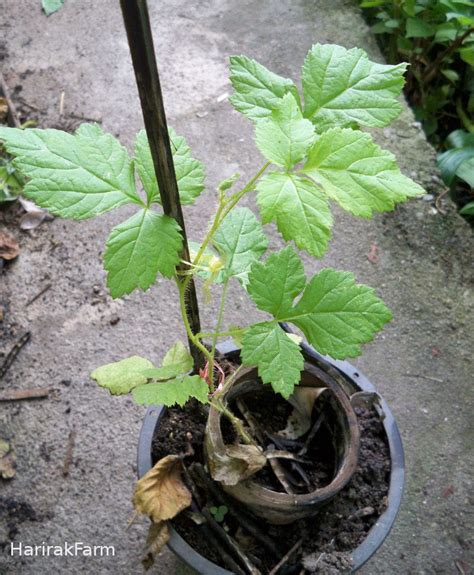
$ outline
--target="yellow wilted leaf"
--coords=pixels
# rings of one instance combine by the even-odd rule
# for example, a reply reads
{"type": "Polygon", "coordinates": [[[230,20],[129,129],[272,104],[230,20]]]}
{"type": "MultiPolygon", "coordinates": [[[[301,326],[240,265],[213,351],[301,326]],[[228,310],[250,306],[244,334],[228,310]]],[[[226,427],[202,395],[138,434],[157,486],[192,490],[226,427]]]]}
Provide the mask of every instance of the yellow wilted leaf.
{"type": "Polygon", "coordinates": [[[142,562],[143,565],[146,571],[150,569],[154,563],[154,559],[157,554],[159,554],[168,541],[170,536],[168,525],[165,521],[159,524],[151,523],[147,536],[146,545],[146,554],[142,562]]]}
{"type": "Polygon", "coordinates": [[[191,505],[192,495],[181,479],[181,458],[176,455],[168,455],[161,460],[137,482],[133,499],[134,506],[137,512],[149,516],[153,522],[158,524],[174,517],[184,509],[191,505]]]}

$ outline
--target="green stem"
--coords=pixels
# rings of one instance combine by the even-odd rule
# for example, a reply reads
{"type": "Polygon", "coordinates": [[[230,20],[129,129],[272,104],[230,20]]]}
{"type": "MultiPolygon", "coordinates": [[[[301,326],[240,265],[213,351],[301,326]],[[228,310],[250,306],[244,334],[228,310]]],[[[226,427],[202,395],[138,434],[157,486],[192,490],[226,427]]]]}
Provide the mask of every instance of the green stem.
{"type": "Polygon", "coordinates": [[[246,444],[258,446],[256,442],[246,431],[241,420],[236,416],[232,412],[221,400],[216,401],[211,401],[211,405],[218,411],[228,418],[234,427],[237,433],[242,439],[246,444]]]}
{"type": "Polygon", "coordinates": [[[185,299],[186,287],[185,283],[178,278],[176,278],[176,281],[179,293],[180,307],[181,314],[188,338],[192,341],[196,348],[198,348],[209,361],[211,362],[212,356],[208,349],[202,344],[197,336],[193,332],[189,320],[186,307],[186,297],[185,299]]]}
{"type": "Polygon", "coordinates": [[[211,349],[212,359],[209,364],[209,376],[211,383],[213,383],[215,352],[218,338],[217,334],[221,327],[223,319],[227,292],[228,286],[228,280],[226,280],[223,286],[218,314],[217,319],[216,326],[216,330],[212,337],[212,347],[211,349]]]}

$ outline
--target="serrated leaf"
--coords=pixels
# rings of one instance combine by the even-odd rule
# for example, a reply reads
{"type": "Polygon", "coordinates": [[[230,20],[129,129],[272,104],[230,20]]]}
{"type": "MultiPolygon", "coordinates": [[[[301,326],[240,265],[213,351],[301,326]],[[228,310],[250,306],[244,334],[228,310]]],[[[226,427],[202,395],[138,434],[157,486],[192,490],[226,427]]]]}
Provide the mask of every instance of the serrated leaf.
{"type": "MultiPolygon", "coordinates": [[[[193,158],[191,150],[184,137],[178,136],[172,128],[169,128],[169,133],[174,165],[180,198],[182,204],[192,204],[204,189],[204,171],[203,164],[198,160],[193,158]]],[[[138,172],[146,193],[149,203],[155,202],[161,205],[161,200],[153,162],[147,136],[145,131],[141,130],[137,135],[135,146],[135,159],[138,172]]]]}
{"type": "Polygon", "coordinates": [[[103,132],[98,125],[83,124],[74,135],[53,129],[21,129],[0,127],[0,140],[4,142],[6,150],[15,158],[13,162],[15,168],[29,179],[24,189],[24,194],[38,205],[47,209],[55,215],[67,218],[84,219],[101,214],[126,203],[143,205],[135,190],[133,167],[127,152],[113,136],[103,132]]]}
{"type": "Polygon", "coordinates": [[[247,289],[249,294],[258,307],[277,318],[291,310],[294,298],[303,290],[306,283],[304,268],[300,258],[291,247],[286,247],[278,252],[270,254],[265,262],[257,262],[253,263],[248,279],[249,281],[247,289]]]}
{"type": "Polygon", "coordinates": [[[275,74],[254,60],[244,56],[231,56],[230,61],[230,79],[235,92],[229,100],[237,110],[254,121],[267,117],[280,104],[280,100],[286,93],[291,92],[297,100],[299,97],[294,83],[290,80],[275,74]]]}
{"type": "Polygon", "coordinates": [[[165,215],[161,215],[149,209],[143,209],[124,222],[112,229],[106,244],[106,250],[104,256],[104,266],[108,273],[107,282],[112,297],[116,298],[132,292],[135,288],[147,289],[155,282],[158,272],[167,277],[173,277],[175,266],[179,263],[182,244],[182,238],[178,224],[174,219],[165,215]]]}
{"type": "Polygon", "coordinates": [[[327,268],[315,275],[307,285],[301,298],[293,309],[282,321],[290,321],[302,330],[308,340],[320,353],[329,355],[336,359],[359,356],[361,352],[361,344],[372,340],[374,334],[382,328],[392,317],[390,312],[383,302],[375,296],[373,289],[363,284],[355,284],[354,276],[348,272],[342,272],[327,268]]]}
{"type": "Polygon", "coordinates": [[[193,365],[193,359],[190,353],[182,341],[177,341],[167,352],[164,357],[162,362],[162,366],[179,365],[183,371],[182,374],[192,369],[193,365]]]}
{"type": "Polygon", "coordinates": [[[315,139],[314,127],[309,120],[304,119],[301,111],[292,93],[287,93],[282,99],[277,108],[273,110],[268,118],[257,123],[256,128],[256,144],[266,159],[288,170],[303,159],[308,149],[315,139]]]}
{"type": "Polygon", "coordinates": [[[120,395],[129,393],[132,389],[141,384],[143,384],[147,381],[147,377],[144,372],[154,367],[152,363],[148,360],[139,356],[133,356],[122,360],[102,366],[91,373],[91,378],[95,380],[99,386],[103,387],[109,390],[112,395],[120,395]]]}
{"type": "Polygon", "coordinates": [[[187,374],[193,367],[193,359],[188,350],[182,342],[179,341],[171,347],[165,355],[162,362],[162,366],[159,368],[148,369],[143,372],[148,378],[155,380],[166,380],[187,374]]]}
{"type": "Polygon", "coordinates": [[[249,294],[259,308],[272,314],[278,322],[291,322],[302,330],[308,341],[321,353],[337,359],[359,356],[361,344],[370,341],[373,337],[391,317],[391,313],[382,301],[375,296],[373,289],[362,284],[356,284],[352,274],[327,268],[315,275],[305,287],[301,277],[302,264],[294,251],[290,248],[286,248],[280,252],[273,254],[266,261],[253,264],[248,287],[249,294]],[[295,306],[294,300],[304,288],[302,295],[295,306]],[[273,284],[277,277],[279,283],[273,284]]]}
{"type": "Polygon", "coordinates": [[[335,200],[346,210],[357,216],[369,218],[375,213],[394,209],[395,205],[412,197],[417,197],[425,194],[423,188],[406,176],[401,173],[392,154],[376,145],[369,134],[348,129],[334,128],[322,134],[311,149],[303,171],[322,187],[329,197],[335,200]]]}
{"type": "Polygon", "coordinates": [[[246,330],[242,340],[241,356],[243,365],[251,366],[255,364],[258,368],[258,373],[263,382],[271,384],[274,391],[287,398],[292,394],[295,385],[299,383],[300,373],[304,366],[304,360],[299,347],[282,329],[278,324],[261,323],[252,326],[246,330]]]}
{"type": "Polygon", "coordinates": [[[159,383],[149,383],[137,386],[133,391],[133,397],[136,403],[147,405],[164,405],[168,407],[177,404],[182,407],[189,399],[194,398],[203,403],[208,403],[209,386],[199,375],[185,376],[159,383]]]}
{"type": "Polygon", "coordinates": [[[303,115],[312,121],[318,131],[322,131],[334,126],[350,126],[354,123],[372,127],[382,127],[387,125],[400,114],[402,107],[397,100],[404,83],[403,75],[408,64],[403,63],[395,66],[378,64],[371,61],[363,50],[356,48],[348,50],[338,45],[324,44],[315,44],[309,52],[304,63],[302,73],[302,83],[305,102],[303,115]]]}
{"type": "Polygon", "coordinates": [[[224,280],[234,276],[245,285],[250,267],[253,262],[260,258],[267,248],[268,240],[263,231],[261,224],[250,209],[242,207],[233,209],[226,217],[215,234],[213,240],[214,245],[221,255],[224,262],[224,267],[222,273],[222,279],[224,280]]]}
{"type": "Polygon", "coordinates": [[[278,229],[286,241],[293,240],[297,246],[315,257],[321,257],[326,252],[331,235],[332,218],[327,197],[313,182],[293,174],[274,172],[264,176],[257,184],[257,202],[259,206],[264,224],[275,221],[278,229]]]}

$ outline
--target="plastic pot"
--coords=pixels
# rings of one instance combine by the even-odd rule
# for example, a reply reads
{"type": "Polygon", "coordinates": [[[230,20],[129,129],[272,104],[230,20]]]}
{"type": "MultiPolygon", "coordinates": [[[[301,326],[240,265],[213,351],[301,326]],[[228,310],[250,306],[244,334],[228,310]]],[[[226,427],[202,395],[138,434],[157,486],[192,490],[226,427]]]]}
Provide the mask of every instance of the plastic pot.
{"type": "MultiPolygon", "coordinates": [[[[392,527],[401,504],[405,478],[404,452],[397,424],[385,400],[380,398],[378,409],[383,417],[383,423],[389,446],[391,461],[390,479],[387,508],[370,530],[365,539],[351,554],[353,561],[352,573],[356,572],[371,558],[387,537],[392,527]]],[[[375,388],[361,372],[347,361],[333,360],[320,355],[309,346],[302,344],[302,348],[305,359],[332,375],[351,393],[357,391],[376,392],[375,388]]],[[[189,566],[202,575],[233,575],[231,572],[213,563],[194,550],[175,530],[170,528],[171,536],[168,544],[169,548],[189,566]]],[[[138,474],[141,478],[152,466],[152,442],[155,431],[166,411],[162,405],[148,408],[140,433],[138,449],[138,474]]],[[[238,358],[238,352],[231,342],[226,342],[218,348],[221,353],[225,353],[231,359],[238,358]]]]}

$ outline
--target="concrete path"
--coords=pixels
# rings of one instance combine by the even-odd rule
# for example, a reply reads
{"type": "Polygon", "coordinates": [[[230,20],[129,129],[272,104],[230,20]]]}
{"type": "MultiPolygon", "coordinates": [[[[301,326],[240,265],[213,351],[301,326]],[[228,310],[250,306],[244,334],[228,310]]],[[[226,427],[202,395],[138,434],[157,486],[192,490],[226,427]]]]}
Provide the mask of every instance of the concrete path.
{"type": "MultiPolygon", "coordinates": [[[[1,386],[16,389],[53,385],[58,398],[1,406],[0,436],[12,438],[18,458],[17,476],[0,487],[0,509],[4,516],[0,541],[54,544],[65,540],[116,546],[116,557],[103,559],[41,558],[9,561],[6,547],[0,557],[0,572],[24,575],[141,573],[139,561],[146,521],[124,530],[133,510],[130,501],[135,472],[136,444],[143,411],[128,399],[112,399],[87,378],[93,367],[137,353],[158,361],[169,344],[169,333],[182,336],[173,286],[161,282],[146,294],[136,294],[123,301],[112,301],[106,294],[100,254],[109,229],[127,215],[127,209],[81,224],[56,220],[28,234],[13,230],[21,242],[22,256],[0,276],[0,303],[5,310],[2,346],[4,353],[25,330],[31,331],[31,341],[23,350],[1,386]],[[69,432],[76,430],[73,464],[68,477],[61,476],[69,432]],[[48,282],[53,287],[32,305],[24,307],[48,282]]],[[[406,446],[408,484],[404,505],[394,530],[375,558],[361,571],[365,575],[468,573],[474,567],[472,521],[472,366],[474,301],[471,294],[473,247],[470,232],[447,201],[443,203],[446,214],[438,212],[430,201],[419,200],[369,222],[353,219],[338,211],[333,246],[323,263],[354,271],[359,280],[373,285],[394,311],[395,320],[356,363],[388,398],[398,420],[406,446]],[[378,245],[379,261],[374,264],[366,258],[373,244],[378,245]]],[[[354,2],[341,0],[196,0],[149,0],[169,119],[207,166],[209,191],[186,215],[189,229],[198,240],[215,205],[212,191],[219,180],[237,171],[251,176],[262,162],[253,144],[251,126],[221,97],[229,92],[227,55],[241,53],[254,57],[277,72],[298,79],[301,61],[314,41],[364,47],[377,61],[382,58],[354,2]]],[[[0,47],[4,48],[2,69],[17,98],[39,110],[42,127],[73,124],[72,115],[97,119],[129,146],[142,122],[118,1],[66,0],[64,8],[48,19],[40,11],[40,0],[4,0],[0,17],[0,47]],[[58,118],[60,94],[64,92],[64,118],[58,118]]],[[[432,151],[407,109],[393,127],[378,132],[378,141],[396,154],[404,170],[434,193],[440,191],[432,151]]],[[[232,289],[229,323],[250,319],[256,313],[238,288],[232,289]]],[[[152,573],[177,575],[190,573],[167,551],[152,573]]],[[[202,308],[203,322],[212,320],[215,309],[202,308]]],[[[308,260],[308,273],[321,266],[308,260]]],[[[272,231],[273,245],[279,245],[277,235],[272,231]]]]}

